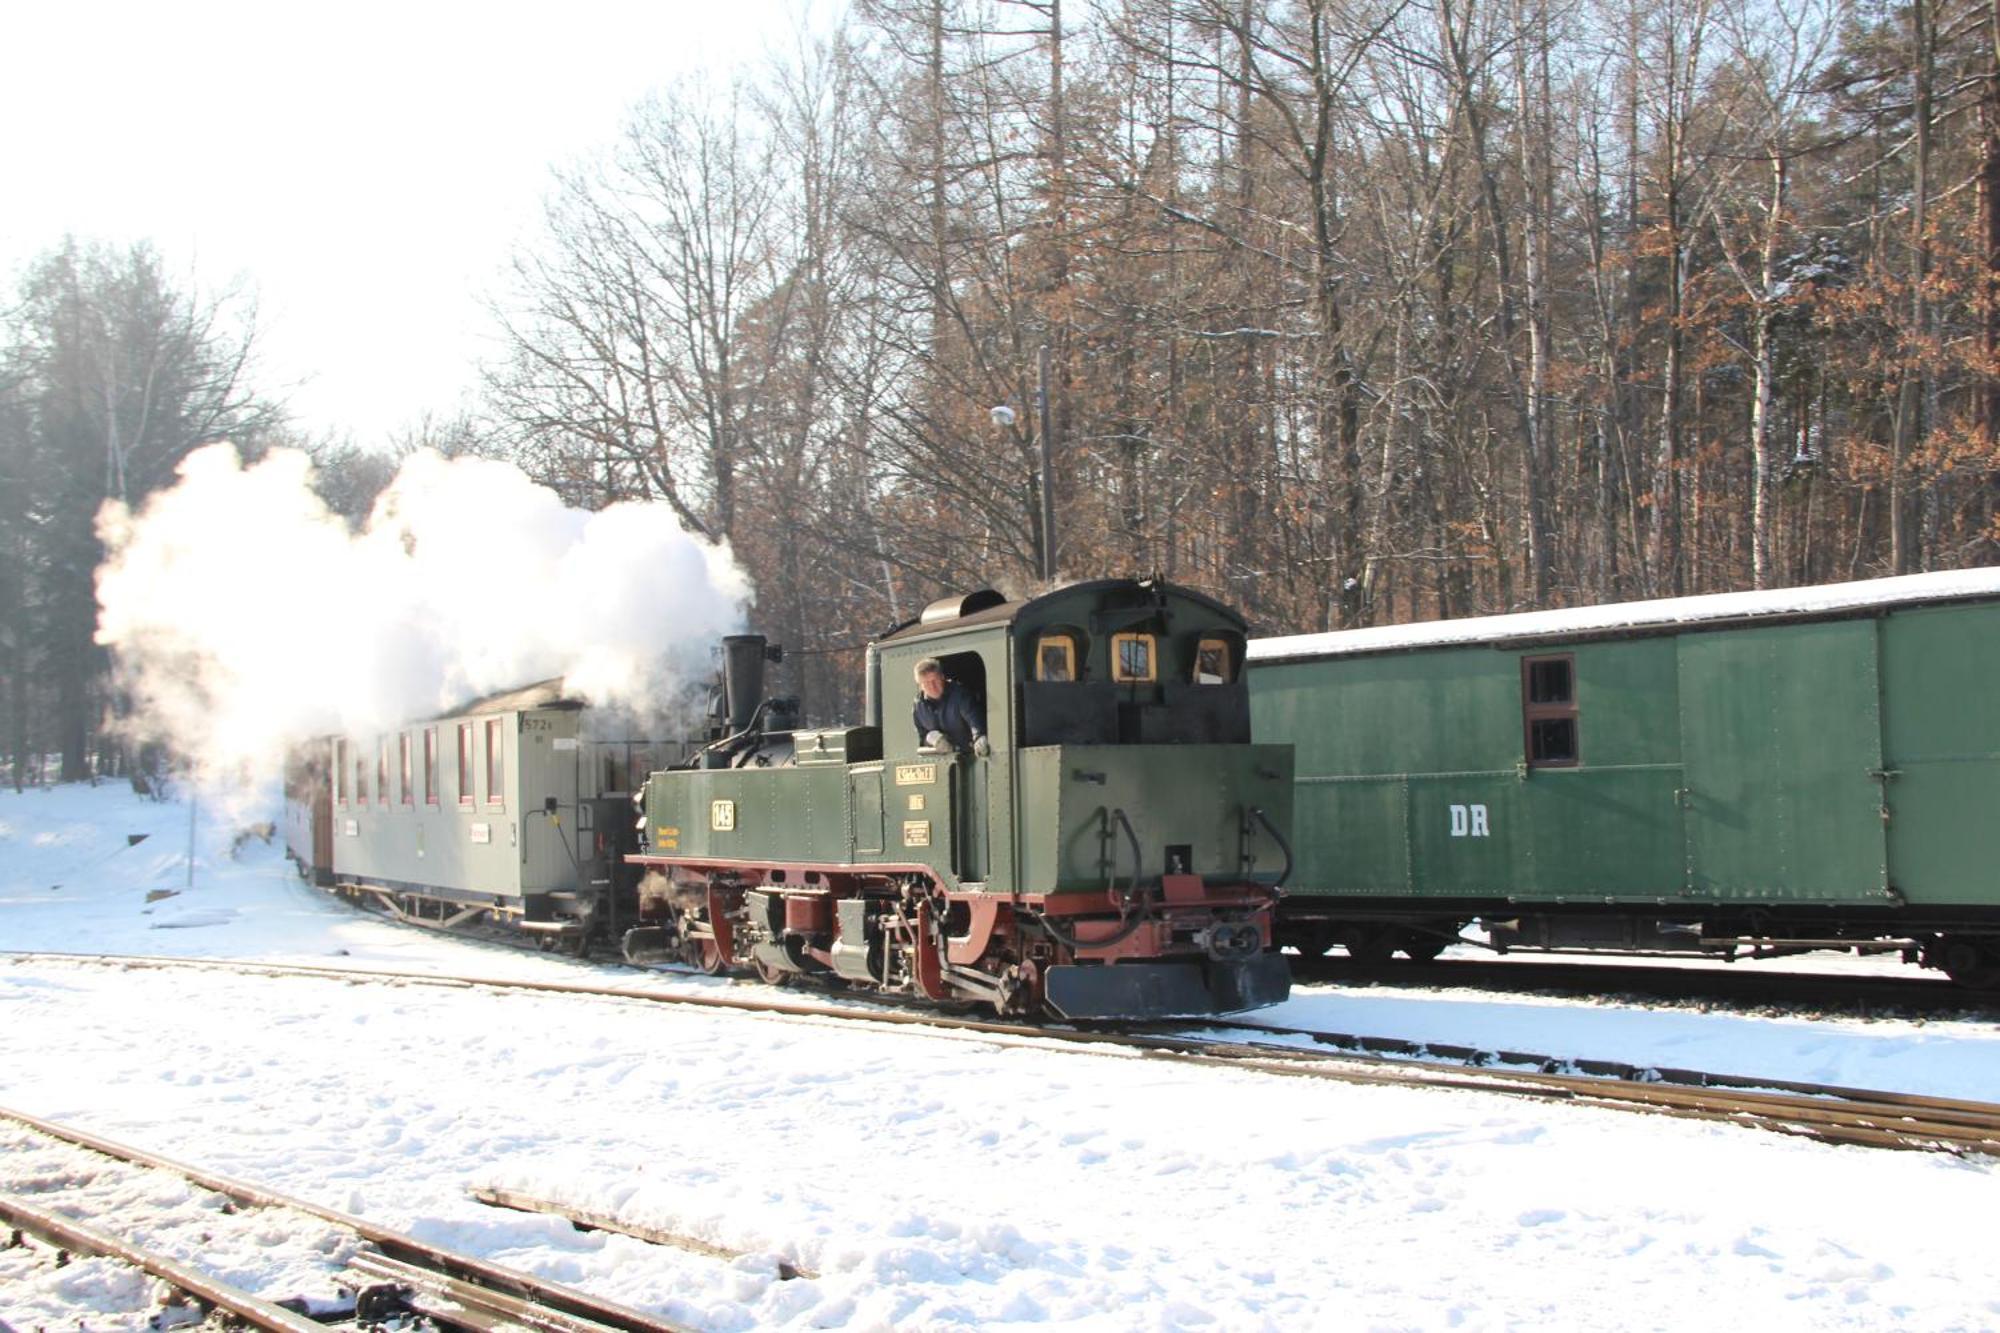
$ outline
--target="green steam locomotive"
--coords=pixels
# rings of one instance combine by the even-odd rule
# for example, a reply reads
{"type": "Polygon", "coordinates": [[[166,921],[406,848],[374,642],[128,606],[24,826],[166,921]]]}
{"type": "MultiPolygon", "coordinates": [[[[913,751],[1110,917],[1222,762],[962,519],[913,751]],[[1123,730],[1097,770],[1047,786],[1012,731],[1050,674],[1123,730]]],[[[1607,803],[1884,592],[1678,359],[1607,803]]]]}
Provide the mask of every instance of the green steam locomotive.
{"type": "Polygon", "coordinates": [[[1291,862],[1292,747],[1251,744],[1245,621],[1213,599],[1156,580],[1082,582],[1021,602],[988,590],[940,601],[866,649],[865,721],[855,726],[796,729],[788,701],[763,698],[764,640],[740,635],[725,642],[725,726],[689,765],[651,773],[639,795],[644,846],[627,860],[645,870],[624,951],[630,960],[678,959],[710,971],[749,969],[771,982],[806,977],[938,1002],[1081,1020],[1203,1014],[1267,1006],[1288,996],[1289,968],[1272,947],[1273,909],[1291,862]],[[975,737],[923,726],[890,695],[922,669],[942,675],[979,726],[975,737]]]}

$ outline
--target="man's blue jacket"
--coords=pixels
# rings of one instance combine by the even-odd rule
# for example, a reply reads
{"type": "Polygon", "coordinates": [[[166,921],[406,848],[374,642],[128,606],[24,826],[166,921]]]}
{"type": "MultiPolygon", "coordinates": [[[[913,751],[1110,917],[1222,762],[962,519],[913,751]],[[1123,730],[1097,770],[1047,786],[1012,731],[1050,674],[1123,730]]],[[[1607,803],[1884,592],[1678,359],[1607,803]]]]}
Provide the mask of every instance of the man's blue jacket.
{"type": "Polygon", "coordinates": [[[913,712],[913,720],[920,744],[931,731],[942,732],[959,750],[969,747],[974,739],[985,734],[986,726],[983,710],[968,690],[956,681],[949,681],[941,696],[935,702],[918,692],[913,712]]]}

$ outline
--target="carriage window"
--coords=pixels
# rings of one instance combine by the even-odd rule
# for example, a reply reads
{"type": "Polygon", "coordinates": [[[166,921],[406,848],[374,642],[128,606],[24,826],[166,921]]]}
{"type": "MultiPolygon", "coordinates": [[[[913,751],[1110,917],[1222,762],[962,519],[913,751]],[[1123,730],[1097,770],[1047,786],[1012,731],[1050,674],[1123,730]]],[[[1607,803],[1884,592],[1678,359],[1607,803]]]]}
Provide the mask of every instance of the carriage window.
{"type": "Polygon", "coordinates": [[[345,741],[336,741],[334,749],[334,777],[336,801],[340,804],[346,804],[348,799],[346,760],[347,747],[345,741]]]}
{"type": "Polygon", "coordinates": [[[504,794],[504,758],[502,722],[498,719],[493,719],[486,722],[486,799],[489,805],[503,804],[504,794]]]}
{"type": "Polygon", "coordinates": [[[1529,767],[1567,767],[1579,764],[1579,730],[1573,655],[1522,658],[1522,679],[1525,753],[1529,767]]]}
{"type": "Polygon", "coordinates": [[[1075,647],[1073,640],[1066,634],[1045,634],[1038,639],[1036,653],[1036,679],[1045,682],[1071,682],[1076,680],[1075,647]]]}
{"type": "Polygon", "coordinates": [[[411,738],[408,733],[399,733],[398,740],[400,775],[399,797],[402,804],[411,806],[414,802],[411,738]]]}
{"type": "Polygon", "coordinates": [[[438,736],[436,727],[430,727],[424,731],[424,787],[426,804],[434,806],[439,804],[438,789],[438,736]]]}
{"type": "Polygon", "coordinates": [[[1219,639],[1201,639],[1198,646],[1192,681],[1197,684],[1226,684],[1230,678],[1230,655],[1227,643],[1219,639]]]}
{"type": "Polygon", "coordinates": [[[461,807],[471,807],[474,802],[474,761],[473,754],[474,734],[472,722],[463,722],[458,727],[458,800],[461,807]]]}
{"type": "Polygon", "coordinates": [[[385,805],[389,802],[389,786],[388,741],[385,738],[378,740],[378,747],[375,790],[377,803],[385,805]]]}
{"type": "Polygon", "coordinates": [[[1113,636],[1113,679],[1122,682],[1152,681],[1157,679],[1154,636],[1142,633],[1120,633],[1113,636]]]}

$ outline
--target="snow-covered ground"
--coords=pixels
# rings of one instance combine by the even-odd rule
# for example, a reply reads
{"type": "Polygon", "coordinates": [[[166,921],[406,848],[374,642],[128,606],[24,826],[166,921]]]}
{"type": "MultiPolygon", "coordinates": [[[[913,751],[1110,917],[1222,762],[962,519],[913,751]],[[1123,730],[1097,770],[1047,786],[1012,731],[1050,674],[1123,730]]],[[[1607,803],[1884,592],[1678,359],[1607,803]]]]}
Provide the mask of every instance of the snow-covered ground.
{"type": "MultiPolygon", "coordinates": [[[[1746,1130],[1457,1093],[1332,1085],[1138,1059],[611,1000],[432,986],[0,960],[0,1103],[91,1129],[576,1284],[700,1328],[1551,1328],[2000,1328],[1988,1225],[2000,1203],[2000,1164],[1808,1144],[1746,1130]],[[465,1194],[482,1183],[555,1196],[747,1254],[727,1262],[482,1207],[465,1194]],[[780,1257],[817,1275],[780,1281],[780,1257]]],[[[584,977],[579,964],[425,933],[359,916],[295,880],[273,846],[229,855],[230,829],[198,825],[193,888],[187,888],[187,807],[141,803],[111,786],[0,796],[0,949],[260,958],[428,973],[584,977]]],[[[2000,1035],[1973,1023],[1774,1020],[1442,992],[1315,988],[1266,1013],[1274,1023],[2000,1099],[2000,1035]]],[[[0,1318],[19,1330],[142,1327],[151,1295],[101,1264],[55,1269],[0,1250],[0,1318]]],[[[322,1240],[196,1226],[205,1261],[293,1283],[322,1240]]],[[[119,1220],[170,1229],[201,1201],[165,1186],[135,1191],[119,1220]]],[[[0,1130],[0,1189],[74,1169],[0,1130]]],[[[639,984],[705,990],[728,983],[660,975],[639,984]]]]}

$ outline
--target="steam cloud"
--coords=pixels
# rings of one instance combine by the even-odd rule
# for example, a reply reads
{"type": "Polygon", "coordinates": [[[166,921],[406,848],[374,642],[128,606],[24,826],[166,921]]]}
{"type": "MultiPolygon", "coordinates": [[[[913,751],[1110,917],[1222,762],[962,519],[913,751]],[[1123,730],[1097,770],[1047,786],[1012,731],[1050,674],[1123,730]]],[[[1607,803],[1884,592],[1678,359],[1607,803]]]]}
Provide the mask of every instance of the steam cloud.
{"type": "Polygon", "coordinates": [[[598,704],[642,708],[704,671],[715,637],[739,628],[753,590],[728,549],[690,535],[664,504],[622,503],[598,512],[574,511],[508,463],[416,453],[405,463],[358,534],[311,491],[311,461],[299,451],[278,450],[247,468],[231,444],[205,446],[182,462],[178,485],[151,498],[137,515],[121,504],[106,504],[97,523],[108,557],[98,575],[99,642],[113,648],[138,733],[165,739],[195,763],[199,780],[210,788],[270,777],[287,745],[324,733],[366,735],[450,709],[482,694],[561,675],[569,692],[598,704]]]}

